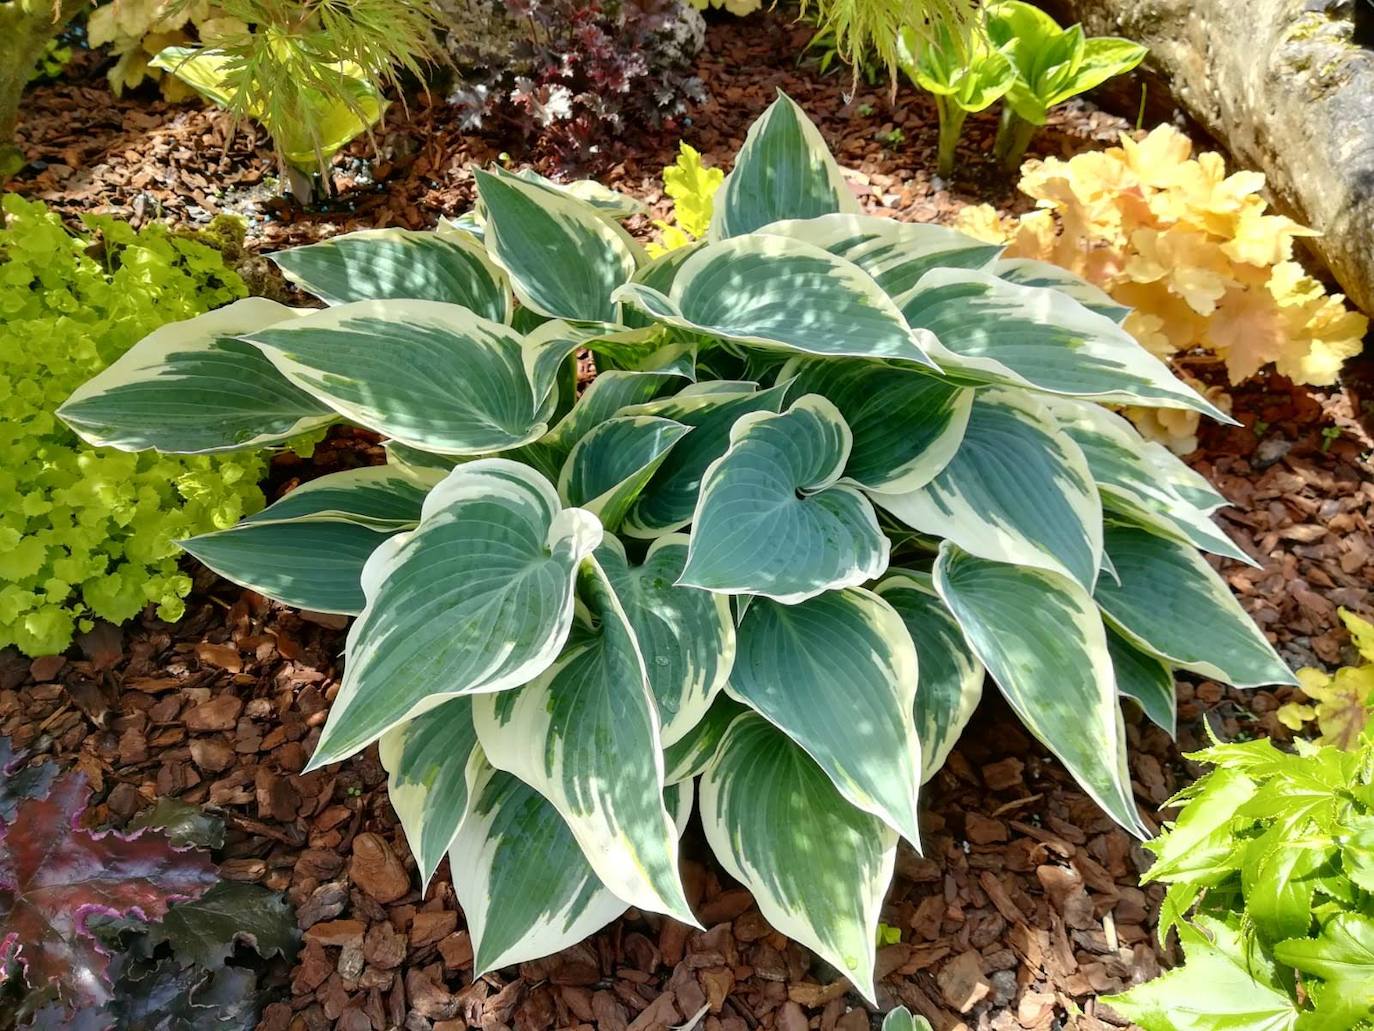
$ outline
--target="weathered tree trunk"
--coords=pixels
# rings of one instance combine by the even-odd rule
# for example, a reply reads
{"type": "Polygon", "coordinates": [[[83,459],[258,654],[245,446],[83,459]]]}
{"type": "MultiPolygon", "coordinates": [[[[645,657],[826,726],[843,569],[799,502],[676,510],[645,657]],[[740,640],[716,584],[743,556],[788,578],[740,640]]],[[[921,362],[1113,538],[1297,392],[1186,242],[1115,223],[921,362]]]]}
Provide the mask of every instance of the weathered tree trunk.
{"type": "Polygon", "coordinates": [[[1355,10],[1356,0],[1044,0],[1043,5],[1067,24],[1080,20],[1089,34],[1120,34],[1150,46],[1148,64],[1164,74],[1174,96],[1192,118],[1229,149],[1238,164],[1265,172],[1273,199],[1281,210],[1325,234],[1312,244],[1352,301],[1374,314],[1374,58],[1362,21],[1370,12],[1355,10]]]}
{"type": "Polygon", "coordinates": [[[23,167],[24,159],[13,142],[22,94],[49,40],[58,34],[75,14],[87,5],[88,0],[8,0],[0,3],[0,185],[23,167]]]}

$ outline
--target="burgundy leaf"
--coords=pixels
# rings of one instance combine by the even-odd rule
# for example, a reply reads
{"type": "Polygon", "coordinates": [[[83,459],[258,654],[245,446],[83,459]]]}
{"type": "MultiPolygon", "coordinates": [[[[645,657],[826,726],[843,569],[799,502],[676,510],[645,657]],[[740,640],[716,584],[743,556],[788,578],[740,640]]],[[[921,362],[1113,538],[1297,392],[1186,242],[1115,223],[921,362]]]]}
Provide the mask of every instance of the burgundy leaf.
{"type": "Polygon", "coordinates": [[[87,918],[96,913],[161,920],[173,900],[198,897],[218,880],[215,865],[202,853],[176,850],[163,835],[147,831],[127,837],[116,832],[93,833],[77,826],[91,793],[84,776],[74,771],[57,779],[47,797],[23,799],[12,822],[0,831],[0,968],[17,958],[31,987],[56,986],[64,1004],[78,1007],[103,1005],[111,996],[107,975],[108,957],[86,927],[87,918]]]}

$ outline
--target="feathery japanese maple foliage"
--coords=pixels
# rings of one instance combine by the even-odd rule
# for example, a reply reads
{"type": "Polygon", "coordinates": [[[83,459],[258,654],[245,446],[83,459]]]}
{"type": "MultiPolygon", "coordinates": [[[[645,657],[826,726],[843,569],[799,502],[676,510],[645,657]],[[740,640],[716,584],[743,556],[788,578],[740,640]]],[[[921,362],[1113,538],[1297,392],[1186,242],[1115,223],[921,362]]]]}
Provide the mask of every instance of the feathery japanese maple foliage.
{"type": "Polygon", "coordinates": [[[213,453],[288,436],[323,408],[389,437],[387,466],[323,476],[234,528],[185,541],[187,550],[227,577],[290,605],[359,616],[348,636],[345,677],[311,762],[320,768],[379,741],[392,799],[426,879],[447,852],[481,971],[554,952],[634,906],[694,923],[677,870],[678,836],[695,799],[716,858],[752,891],[769,923],[819,952],[872,999],[875,930],[900,835],[917,844],[918,786],[942,764],[978,701],[986,670],[1023,720],[1118,823],[1142,834],[1129,786],[1120,699],[1136,698],[1156,721],[1172,726],[1174,667],[1245,686],[1293,678],[1196,548],[1245,558],[1208,516],[1225,501],[1200,477],[1098,403],[1131,403],[1218,412],[1120,329],[1124,308],[1053,265],[1000,259],[1000,249],[942,227],[863,216],[815,126],[784,96],[756,122],[715,200],[707,238],[650,260],[618,223],[638,205],[591,182],[559,185],[528,173],[477,171],[478,215],[431,232],[368,230],[275,256],[286,274],[329,306],[315,311],[250,300],[160,332],[76,393],[60,414],[89,441],[126,448],[213,453]],[[575,354],[592,353],[600,374],[578,394],[575,354]]]}

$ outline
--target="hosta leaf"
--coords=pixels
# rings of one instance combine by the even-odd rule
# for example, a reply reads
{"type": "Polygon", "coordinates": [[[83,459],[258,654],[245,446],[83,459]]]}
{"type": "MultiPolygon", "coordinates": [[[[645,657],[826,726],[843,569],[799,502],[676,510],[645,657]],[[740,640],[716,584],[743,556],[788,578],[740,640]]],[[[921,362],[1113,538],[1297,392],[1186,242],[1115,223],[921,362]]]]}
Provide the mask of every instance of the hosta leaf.
{"type": "Polygon", "coordinates": [[[567,504],[583,508],[597,516],[607,529],[614,530],[674,446],[692,428],[670,420],[647,416],[625,416],[607,420],[594,427],[574,445],[563,467],[559,482],[559,493],[567,504]]]}
{"type": "Polygon", "coordinates": [[[952,458],[962,442],[975,392],[953,386],[919,371],[875,362],[808,360],[788,362],[779,375],[779,382],[789,382],[788,396],[795,399],[806,394],[821,394],[837,407],[854,437],[843,480],[871,489],[897,494],[924,487],[952,458]]]}
{"type": "Polygon", "coordinates": [[[1123,746],[1115,680],[1104,627],[1089,594],[1074,581],[1050,571],[983,560],[944,542],[934,569],[934,586],[959,623],[972,650],[987,669],[1028,730],[1056,754],[1087,793],[1127,831],[1143,836],[1129,784],[1117,762],[1123,746]]]}
{"type": "Polygon", "coordinates": [[[668,295],[641,283],[628,283],[615,294],[661,322],[744,345],[828,357],[887,358],[936,369],[924,346],[935,341],[926,333],[911,330],[894,302],[857,266],[810,243],[785,237],[759,234],[709,244],[695,251],[679,270],[668,295]]]}
{"type": "Polygon", "coordinates": [[[749,128],[744,144],[737,155],[733,171],[726,177],[715,198],[710,234],[711,240],[739,236],[781,219],[810,218],[837,212],[857,213],[860,207],[817,128],[797,104],[781,92],[766,111],[749,128]]]}
{"type": "Polygon", "coordinates": [[[664,748],[665,779],[669,785],[690,780],[700,775],[714,758],[727,730],[736,717],[750,710],[722,692],[717,695],[704,715],[679,741],[664,748]]]}
{"type": "Polygon", "coordinates": [[[726,681],[733,666],[736,648],[735,631],[727,597],[676,585],[688,557],[688,537],[674,533],[654,540],[640,566],[631,566],[619,541],[608,534],[595,554],[635,634],[643,659],[661,723],[660,735],[665,749],[697,727],[726,681]]]}
{"type": "Polygon", "coordinates": [[[972,381],[1027,387],[1045,392],[1154,407],[1193,409],[1229,425],[1235,421],[1179,380],[1165,366],[1111,319],[1089,310],[1073,298],[1059,290],[1015,284],[985,272],[962,269],[944,269],[928,272],[914,288],[896,300],[911,327],[928,331],[939,339],[926,349],[946,372],[972,381]]]}
{"type": "Polygon", "coordinates": [[[629,905],[604,888],[563,819],[543,796],[514,776],[484,764],[473,787],[471,805],[449,851],[453,883],[474,946],[474,974],[550,955],[578,942],[619,916],[629,905]]]}
{"type": "Polygon", "coordinates": [[[756,391],[753,384],[738,383],[729,390],[716,389],[715,383],[689,387],[676,395],[622,409],[621,415],[646,415],[669,419],[694,428],[674,446],[626,517],[622,530],[628,537],[649,539],[680,529],[691,521],[704,475],[709,465],[724,455],[730,445],[731,428],[740,417],[755,412],[778,412],[783,402],[787,387],[782,386],[756,391]]]}
{"type": "Polygon", "coordinates": [[[1106,508],[1154,530],[1206,550],[1255,566],[1255,562],[1212,521],[1209,514],[1216,504],[1205,510],[1194,505],[1191,489],[1196,474],[1158,443],[1145,441],[1126,419],[1092,402],[1055,398],[1046,402],[1058,425],[1081,447],[1106,508]]]}
{"type": "Polygon", "coordinates": [[[505,276],[489,259],[483,246],[467,237],[392,228],[358,231],[270,255],[289,281],[333,306],[364,300],[407,299],[442,301],[463,305],[483,317],[497,322],[509,322],[511,299],[505,276]]]}
{"type": "Polygon", "coordinates": [[[565,821],[603,885],[624,902],[694,924],[678,875],[676,834],[662,799],[664,783],[659,720],[635,633],[604,574],[593,560],[583,572],[584,597],[599,623],[599,633],[573,642],[545,673],[516,690],[478,696],[473,703],[473,718],[483,750],[493,766],[516,775],[546,797],[565,821]]]}
{"type": "Polygon", "coordinates": [[[940,769],[971,718],[982,694],[985,669],[970,649],[954,616],[939,598],[928,575],[902,571],[886,577],[874,591],[898,613],[914,643],[921,667],[914,709],[915,727],[921,744],[922,784],[932,778],[940,769]]]}
{"type": "Polygon", "coordinates": [[[979,268],[998,256],[1004,247],[975,239],[948,227],[931,224],[917,224],[869,215],[833,214],[817,218],[782,221],[762,227],[761,233],[788,237],[813,244],[857,265],[870,275],[889,296],[895,297],[914,286],[927,271],[936,268],[979,268]]]}
{"type": "Polygon", "coordinates": [[[366,562],[399,528],[385,529],[342,517],[305,518],[266,522],[242,522],[226,530],[207,533],[178,542],[181,548],[222,577],[281,603],[317,612],[356,615],[362,611],[365,601],[361,578],[366,562]]]}
{"type": "Polygon", "coordinates": [[[915,1016],[904,1006],[899,1006],[886,1014],[882,1023],[882,1031],[932,1031],[928,1020],[922,1016],[915,1016]]]}
{"type": "Polygon", "coordinates": [[[759,597],[752,602],[739,625],[736,661],[726,691],[766,717],[815,760],[849,803],[876,815],[914,844],[918,843],[917,793],[921,771],[920,747],[913,716],[918,680],[916,649],[899,614],[879,596],[861,588],[829,592],[797,605],[784,605],[759,597]]]}
{"type": "Polygon", "coordinates": [[[206,453],[243,449],[278,442],[333,421],[336,413],[285,379],[258,350],[235,337],[313,314],[310,310],[289,308],[263,298],[247,298],[209,313],[158,328],[81,387],[58,409],[58,415],[88,443],[131,451],[151,449],[172,453],[206,453]]]}
{"type": "Polygon", "coordinates": [[[1136,647],[1109,625],[1107,631],[1109,651],[1119,692],[1139,704],[1146,717],[1173,737],[1176,733],[1177,709],[1174,679],[1170,668],[1153,656],[1136,647]]]}
{"type": "Polygon", "coordinates": [[[740,418],[731,429],[729,450],[706,470],[692,523],[693,533],[681,584],[729,594],[757,594],[790,604],[803,601],[827,590],[856,586],[881,574],[888,566],[889,542],[880,529],[870,502],[856,488],[836,484],[849,457],[851,434],[835,405],[816,394],[799,398],[785,414],[755,413],[740,418]]]}
{"type": "Polygon", "coordinates": [[[631,196],[609,188],[593,180],[578,180],[568,183],[560,183],[539,174],[531,169],[520,169],[510,173],[514,177],[559,194],[565,194],[583,202],[608,218],[622,219],[647,212],[647,208],[642,202],[631,196]]]}
{"type": "Polygon", "coordinates": [[[428,493],[444,476],[440,470],[428,470],[412,473],[389,466],[373,466],[327,474],[297,486],[278,501],[244,520],[245,523],[267,523],[310,517],[336,516],[380,529],[410,528],[419,520],[424,499],[428,493]]]}
{"type": "Polygon", "coordinates": [[[323,310],[283,326],[272,327],[246,335],[289,380],[341,414],[362,425],[423,450],[458,455],[475,455],[512,448],[536,439],[545,432],[549,407],[536,404],[524,369],[522,338],[508,327],[483,318],[458,305],[422,300],[361,301],[323,310]]]}
{"type": "Polygon", "coordinates": [[[265,959],[280,955],[292,960],[297,950],[300,936],[292,909],[280,895],[258,884],[222,881],[215,884],[200,898],[173,904],[161,922],[149,928],[149,945],[169,942],[180,964],[211,968],[222,966],[234,951],[235,945],[243,942],[265,959]]]}
{"type": "Polygon", "coordinates": [[[926,487],[904,494],[869,492],[874,501],[913,529],[947,538],[971,553],[990,560],[1032,566],[1066,574],[1090,589],[1097,578],[1102,552],[1102,507],[1081,449],[1061,431],[1045,407],[1026,393],[997,389],[978,392],[961,445],[951,461],[926,487]]]}
{"type": "Polygon", "coordinates": [[[487,215],[485,243],[492,259],[506,271],[520,304],[551,318],[608,322],[617,322],[617,306],[610,297],[613,291],[632,277],[638,263],[639,248],[624,230],[581,199],[522,180],[506,172],[476,170],[475,174],[478,193],[487,215]]]}
{"type": "Polygon", "coordinates": [[[395,440],[388,440],[383,443],[388,465],[413,477],[420,477],[429,472],[447,473],[464,459],[457,456],[435,454],[395,440]]]}
{"type": "Polygon", "coordinates": [[[579,565],[601,541],[601,526],[588,512],[561,508],[554,487],[528,467],[502,459],[485,459],[459,466],[427,496],[418,529],[388,540],[369,560],[362,577],[367,606],[350,630],[344,678],[310,765],[313,769],[355,753],[393,727],[459,695],[504,690],[525,683],[548,668],[560,652],[571,625],[574,579],[579,565]]]}
{"type": "Polygon", "coordinates": [[[813,950],[848,977],[856,989],[871,1001],[874,997],[873,968],[879,910],[895,866],[897,834],[880,820],[851,806],[836,790],[820,767],[799,747],[759,716],[743,715],[732,723],[715,759],[702,777],[700,788],[701,819],[708,842],[722,867],[750,890],[768,924],[813,950]]]}
{"type": "Polygon", "coordinates": [[[1047,262],[1024,258],[1000,259],[986,266],[985,271],[1009,282],[1025,286],[1053,288],[1069,296],[1090,310],[1120,324],[1130,312],[1130,308],[1118,304],[1103,290],[1057,265],[1047,262]]]}
{"type": "Polygon", "coordinates": [[[466,696],[453,699],[393,728],[381,737],[379,745],[380,761],[388,773],[388,797],[403,827],[420,873],[422,886],[426,886],[452,842],[468,808],[477,738],[472,718],[472,699],[466,696]]]}
{"type": "Polygon", "coordinates": [[[23,799],[12,822],[0,828],[0,966],[17,968],[33,989],[56,988],[65,1004],[78,1008],[98,1008],[112,998],[107,975],[108,953],[86,928],[86,920],[94,911],[120,917],[132,913],[152,922],[163,918],[172,900],[199,896],[219,880],[215,866],[204,853],[175,851],[164,836],[149,830],[129,839],[116,834],[96,835],[77,826],[92,792],[83,775],[73,772],[57,778],[46,797],[23,799]]]}
{"type": "Polygon", "coordinates": [[[1096,600],[1111,621],[1133,643],[1170,664],[1243,688],[1298,682],[1232,594],[1223,580],[1192,547],[1133,526],[1113,525],[1106,530],[1106,549],[1119,576],[1119,585],[1104,577],[1097,585],[1096,600]]]}

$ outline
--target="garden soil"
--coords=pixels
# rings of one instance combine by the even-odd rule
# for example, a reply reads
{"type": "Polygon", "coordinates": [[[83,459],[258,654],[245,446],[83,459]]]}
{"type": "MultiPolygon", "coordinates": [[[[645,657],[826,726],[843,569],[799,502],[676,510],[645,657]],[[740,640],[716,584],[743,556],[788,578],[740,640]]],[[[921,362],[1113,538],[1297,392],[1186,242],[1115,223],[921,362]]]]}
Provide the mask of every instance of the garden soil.
{"type": "MultiPolygon", "coordinates": [[[[69,656],[31,661],[0,651],[0,730],[18,749],[83,769],[96,788],[95,820],[120,827],[159,797],[174,796],[222,815],[229,833],[219,859],[224,876],[283,891],[295,906],[305,943],[293,967],[280,971],[262,1029],[660,1031],[693,1023],[707,1031],[865,1031],[879,1018],[835,971],[772,929],[745,890],[719,871],[694,824],[684,840],[684,882],[705,932],[634,910],[585,942],[552,957],[473,979],[471,943],[444,864],[423,896],[373,748],[341,765],[302,775],[339,682],[344,620],[289,611],[198,569],[186,619],[172,626],[148,616],[121,629],[98,625],[69,656]]],[[[1150,855],[1106,818],[990,690],[959,745],[923,794],[923,856],[903,844],[882,919],[894,939],[878,953],[880,1009],[904,1003],[940,1030],[1125,1027],[1100,997],[1155,975],[1168,957],[1154,940],[1161,889],[1138,887],[1150,855]]],[[[66,82],[37,88],[26,105],[20,144],[37,162],[14,187],[72,216],[91,208],[196,226],[223,209],[251,215],[250,247],[266,252],[355,227],[428,226],[471,205],[471,165],[498,158],[500,139],[464,135],[447,122],[441,100],[420,98],[382,132],[380,157],[357,144],[335,180],[342,193],[331,210],[307,212],[267,196],[273,164],[259,137],[231,131],[221,116],[135,96],[112,102],[103,83],[66,82]]],[[[1222,562],[1223,575],[1292,665],[1336,665],[1353,657],[1336,609],[1369,611],[1374,580],[1374,471],[1369,458],[1374,374],[1356,362],[1344,387],[1313,391],[1275,377],[1232,391],[1241,428],[1209,427],[1191,460],[1232,502],[1219,521],[1262,568],[1222,562]]],[[[751,121],[782,87],[814,115],[843,165],[858,172],[865,208],[914,221],[949,220],[962,204],[989,201],[1008,211],[1025,205],[985,157],[972,157],[947,185],[933,178],[935,110],[913,90],[864,89],[846,101],[847,80],[795,65],[807,32],[762,15],[713,24],[698,68],[712,98],[675,126],[573,153],[543,140],[511,156],[548,174],[594,176],[665,209],[659,174],[683,137],[713,164],[726,165],[751,121]]],[[[1195,678],[1179,681],[1179,742],[1130,714],[1132,788],[1146,825],[1158,827],[1162,804],[1197,773],[1182,756],[1205,738],[1204,720],[1223,738],[1287,733],[1273,717],[1287,690],[1241,692],[1195,678]]],[[[375,437],[340,429],[307,462],[281,455],[272,466],[271,497],[322,473],[382,461],[375,437]]],[[[1037,152],[1066,154],[1111,142],[1124,123],[1086,105],[1073,107],[1036,142],[1037,152]]],[[[964,152],[989,148],[995,122],[971,119],[964,152]]]]}

